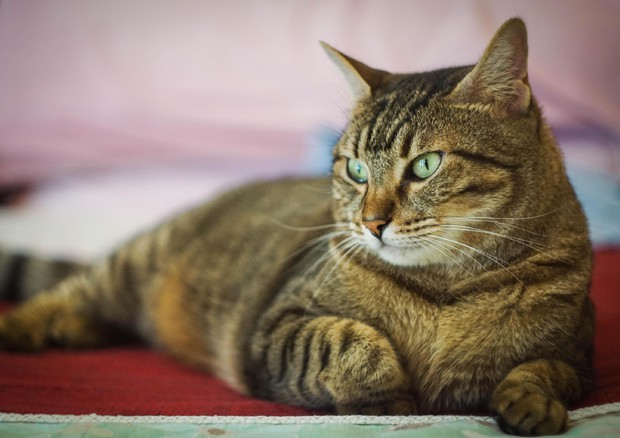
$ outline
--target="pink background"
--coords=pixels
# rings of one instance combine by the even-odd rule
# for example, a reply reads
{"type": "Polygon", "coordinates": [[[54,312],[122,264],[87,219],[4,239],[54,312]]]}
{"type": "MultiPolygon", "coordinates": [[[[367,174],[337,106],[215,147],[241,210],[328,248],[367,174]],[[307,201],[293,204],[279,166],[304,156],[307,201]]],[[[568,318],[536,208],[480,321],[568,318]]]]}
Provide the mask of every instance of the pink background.
{"type": "Polygon", "coordinates": [[[620,3],[612,0],[464,1],[459,0],[423,1],[325,1],[81,0],[4,0],[0,5],[0,183],[13,183],[111,166],[175,162],[252,166],[258,161],[280,169],[303,169],[310,135],[320,127],[341,127],[350,104],[348,89],[317,43],[321,39],[373,66],[396,71],[414,71],[475,62],[498,26],[510,16],[522,16],[528,25],[530,44],[530,80],[550,122],[559,129],[592,129],[617,135],[620,131],[620,3]]]}

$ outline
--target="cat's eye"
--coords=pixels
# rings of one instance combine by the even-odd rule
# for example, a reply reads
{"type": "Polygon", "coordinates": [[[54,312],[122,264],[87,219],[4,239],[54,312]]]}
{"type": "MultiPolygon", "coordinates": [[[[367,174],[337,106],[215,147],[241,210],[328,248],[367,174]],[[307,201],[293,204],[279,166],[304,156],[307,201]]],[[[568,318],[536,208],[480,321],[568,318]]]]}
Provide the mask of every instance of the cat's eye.
{"type": "Polygon", "coordinates": [[[418,178],[425,179],[429,177],[435,173],[441,163],[442,159],[442,154],[438,152],[429,152],[421,155],[416,158],[413,162],[413,166],[412,170],[414,175],[418,178]]]}
{"type": "Polygon", "coordinates": [[[364,164],[359,160],[353,158],[349,158],[347,162],[347,173],[350,178],[357,183],[364,184],[368,182],[368,173],[366,168],[364,164]]]}

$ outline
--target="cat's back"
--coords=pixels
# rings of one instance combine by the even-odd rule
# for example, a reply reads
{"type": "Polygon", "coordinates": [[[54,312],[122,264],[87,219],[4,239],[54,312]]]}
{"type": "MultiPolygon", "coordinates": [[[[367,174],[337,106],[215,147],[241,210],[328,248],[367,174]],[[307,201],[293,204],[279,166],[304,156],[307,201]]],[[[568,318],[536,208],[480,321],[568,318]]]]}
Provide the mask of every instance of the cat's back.
{"type": "Polygon", "coordinates": [[[291,178],[272,181],[266,181],[249,184],[224,193],[207,203],[178,217],[168,225],[174,235],[170,240],[172,253],[170,261],[182,275],[186,283],[192,286],[196,295],[215,297],[226,296],[226,303],[233,303],[241,293],[256,296],[262,295],[266,289],[271,290],[290,265],[295,263],[298,250],[308,241],[330,232],[333,221],[330,210],[331,200],[330,184],[327,179],[317,178],[296,179],[291,178]]]}
{"type": "Polygon", "coordinates": [[[331,190],[329,180],[322,178],[290,179],[249,184],[229,191],[163,225],[148,238],[156,240],[158,234],[168,234],[166,249],[169,253],[167,265],[161,272],[158,284],[146,292],[145,300],[149,302],[144,320],[147,328],[142,330],[146,337],[186,362],[209,367],[233,385],[242,382],[238,361],[234,356],[244,348],[243,344],[257,319],[285,281],[290,268],[297,263],[302,251],[311,241],[329,233],[333,222],[331,215],[331,190]]]}
{"type": "MultiPolygon", "coordinates": [[[[261,249],[274,240],[278,242],[282,235],[288,240],[317,226],[329,226],[333,221],[330,210],[331,196],[331,188],[328,178],[286,178],[272,181],[261,181],[245,185],[224,193],[202,206],[188,213],[187,218],[180,218],[189,222],[194,239],[199,238],[208,250],[208,245],[218,245],[222,240],[227,246],[244,245],[232,249],[236,256],[236,261],[248,248],[261,249]]],[[[224,255],[219,251],[218,256],[224,255]]]]}

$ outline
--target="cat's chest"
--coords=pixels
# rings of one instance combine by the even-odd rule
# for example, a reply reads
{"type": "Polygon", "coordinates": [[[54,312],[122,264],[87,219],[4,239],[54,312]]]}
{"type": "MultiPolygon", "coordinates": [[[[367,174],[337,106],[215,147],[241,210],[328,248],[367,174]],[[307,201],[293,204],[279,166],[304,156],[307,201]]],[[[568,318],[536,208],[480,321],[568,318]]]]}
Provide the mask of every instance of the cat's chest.
{"type": "MultiPolygon", "coordinates": [[[[461,375],[475,380],[476,367],[470,368],[465,362],[472,361],[471,346],[476,344],[476,339],[483,337],[489,359],[496,360],[502,347],[500,342],[494,342],[487,334],[500,323],[494,316],[494,304],[488,300],[460,302],[451,302],[429,299],[428,295],[404,286],[384,276],[369,274],[358,270],[345,284],[352,312],[351,316],[362,320],[379,329],[388,336],[408,372],[415,380],[422,381],[433,375],[443,374],[447,378],[451,368],[458,369],[461,375]]],[[[484,356],[475,359],[485,361],[484,356]]]]}
{"type": "Polygon", "coordinates": [[[350,309],[341,309],[352,317],[367,323],[379,329],[388,336],[404,362],[414,364],[420,364],[419,356],[428,356],[432,345],[436,340],[439,325],[443,314],[442,305],[426,298],[423,294],[406,287],[384,275],[359,267],[353,269],[341,276],[342,282],[342,290],[346,295],[343,305],[350,309]]]}

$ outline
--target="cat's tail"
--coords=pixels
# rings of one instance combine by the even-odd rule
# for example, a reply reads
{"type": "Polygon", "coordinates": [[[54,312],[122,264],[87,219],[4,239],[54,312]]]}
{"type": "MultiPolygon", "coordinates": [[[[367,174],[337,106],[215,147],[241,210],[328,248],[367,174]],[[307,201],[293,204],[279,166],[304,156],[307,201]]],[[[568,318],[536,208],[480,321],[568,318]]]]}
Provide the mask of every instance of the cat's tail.
{"type": "Polygon", "coordinates": [[[22,301],[44,290],[49,289],[58,283],[66,277],[83,269],[87,265],[64,259],[49,259],[27,254],[10,252],[4,248],[0,248],[0,300],[22,301]]]}

